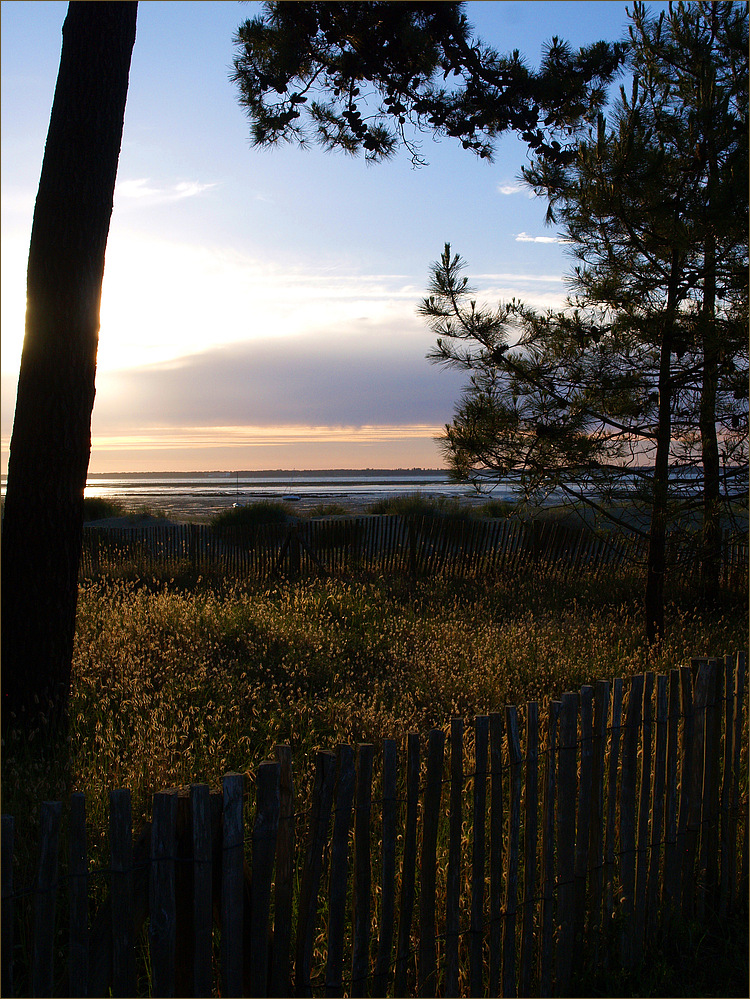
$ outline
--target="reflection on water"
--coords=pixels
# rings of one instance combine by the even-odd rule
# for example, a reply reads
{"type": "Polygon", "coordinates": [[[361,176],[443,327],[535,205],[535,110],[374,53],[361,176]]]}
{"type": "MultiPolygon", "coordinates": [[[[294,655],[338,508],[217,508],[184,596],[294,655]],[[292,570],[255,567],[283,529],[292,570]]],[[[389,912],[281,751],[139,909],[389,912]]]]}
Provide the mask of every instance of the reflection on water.
{"type": "MultiPolygon", "coordinates": [[[[224,472],[202,473],[143,473],[116,475],[90,474],[84,495],[118,501],[128,511],[146,508],[176,519],[182,517],[205,519],[235,503],[245,504],[260,500],[286,500],[290,502],[290,511],[303,512],[325,504],[336,504],[352,512],[362,511],[382,498],[417,493],[431,499],[458,499],[472,505],[486,502],[488,495],[479,496],[469,485],[450,482],[446,472],[439,470],[413,469],[409,470],[325,471],[224,472]]],[[[493,489],[491,499],[513,501],[512,481],[508,480],[493,489]]],[[[547,504],[564,501],[563,495],[552,492],[546,499],[547,504]]],[[[682,485],[690,492],[695,490],[697,484],[687,475],[682,485]]],[[[1,491],[5,494],[5,475],[1,491]]]]}
{"type": "Polygon", "coordinates": [[[87,497],[100,497],[120,501],[127,509],[136,509],[140,506],[152,507],[173,516],[179,513],[209,515],[236,502],[245,503],[266,499],[294,501],[296,511],[323,504],[333,504],[360,509],[385,497],[418,492],[428,497],[467,498],[472,491],[467,486],[450,483],[445,472],[394,474],[389,473],[332,475],[317,472],[311,474],[289,473],[255,476],[231,473],[196,476],[89,476],[85,493],[87,497]]]}
{"type": "MultiPolygon", "coordinates": [[[[353,511],[359,511],[386,497],[417,493],[429,498],[460,498],[468,502],[481,501],[467,484],[451,484],[445,471],[415,469],[403,471],[378,470],[363,472],[359,471],[313,472],[287,471],[259,473],[231,472],[196,473],[142,473],[119,475],[89,474],[84,495],[117,501],[128,511],[146,508],[173,517],[207,518],[237,502],[244,504],[266,499],[295,501],[290,510],[302,512],[323,504],[336,504],[353,511]]],[[[0,483],[0,495],[5,496],[6,478],[4,474],[0,483]]],[[[498,491],[494,498],[504,498],[498,491]]]]}

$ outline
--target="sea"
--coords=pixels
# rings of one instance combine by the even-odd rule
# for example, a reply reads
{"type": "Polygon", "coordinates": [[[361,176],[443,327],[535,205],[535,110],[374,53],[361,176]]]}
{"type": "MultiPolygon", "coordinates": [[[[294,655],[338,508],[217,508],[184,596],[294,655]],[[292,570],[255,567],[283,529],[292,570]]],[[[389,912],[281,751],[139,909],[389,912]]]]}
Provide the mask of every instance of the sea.
{"type": "MultiPolygon", "coordinates": [[[[418,494],[430,500],[458,500],[465,506],[481,505],[489,499],[512,502],[515,498],[511,479],[497,483],[490,494],[478,494],[469,484],[452,482],[445,469],[369,469],[292,470],[181,472],[89,473],[85,490],[85,497],[100,497],[116,501],[128,512],[147,510],[170,519],[209,519],[221,510],[262,500],[284,501],[302,514],[327,505],[336,505],[352,513],[364,512],[377,501],[390,497],[418,494]]],[[[563,495],[553,492],[545,499],[548,504],[555,505],[564,501],[563,495]]],[[[6,475],[0,481],[0,495],[5,496],[6,475]]]]}
{"type": "MultiPolygon", "coordinates": [[[[301,512],[333,503],[356,513],[384,498],[415,494],[431,499],[458,499],[470,505],[486,502],[487,495],[479,496],[470,485],[451,482],[445,469],[409,469],[220,471],[179,473],[151,472],[119,474],[89,474],[84,496],[117,500],[128,512],[146,508],[172,519],[180,516],[209,517],[225,508],[265,500],[283,501],[301,512]]],[[[511,483],[505,491],[501,487],[492,492],[492,499],[511,498],[511,483]]],[[[3,476],[2,489],[4,494],[5,481],[3,476]]]]}

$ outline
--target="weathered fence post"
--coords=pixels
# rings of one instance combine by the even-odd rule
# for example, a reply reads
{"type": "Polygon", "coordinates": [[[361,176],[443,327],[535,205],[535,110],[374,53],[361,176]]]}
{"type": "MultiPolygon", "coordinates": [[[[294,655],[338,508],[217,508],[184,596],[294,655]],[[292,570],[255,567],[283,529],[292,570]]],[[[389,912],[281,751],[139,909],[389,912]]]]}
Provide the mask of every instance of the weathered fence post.
{"type": "Polygon", "coordinates": [[[605,833],[604,788],[608,714],[609,710],[610,686],[609,681],[596,681],[594,698],[592,789],[590,834],[589,841],[589,859],[591,866],[589,887],[588,938],[593,950],[592,957],[595,964],[598,960],[601,937],[601,918],[603,906],[604,884],[604,855],[605,833]]]}
{"type": "Polygon", "coordinates": [[[509,821],[507,876],[506,880],[505,917],[503,947],[502,992],[503,996],[513,996],[517,995],[516,982],[516,928],[518,875],[520,832],[520,816],[522,781],[521,768],[522,758],[518,726],[517,709],[513,706],[506,706],[506,730],[510,768],[509,821]]]}
{"type": "Polygon", "coordinates": [[[396,863],[395,857],[397,836],[396,819],[397,765],[397,745],[394,740],[386,739],[383,745],[383,795],[382,818],[382,864],[380,928],[375,973],[373,981],[373,995],[385,997],[388,987],[394,926],[396,863]]]}
{"type": "Polygon", "coordinates": [[[53,992],[53,972],[55,911],[58,883],[59,839],[60,830],[61,802],[44,801],[41,806],[40,817],[40,847],[35,897],[31,979],[33,996],[51,996],[53,992]]]}
{"type": "Polygon", "coordinates": [[[476,716],[474,721],[475,737],[475,757],[474,774],[471,900],[470,947],[470,979],[471,995],[482,996],[484,901],[485,871],[485,830],[487,787],[487,773],[489,730],[489,716],[476,716]]]}
{"type": "Polygon", "coordinates": [[[722,660],[710,659],[709,664],[712,676],[710,681],[705,726],[706,736],[701,831],[700,870],[704,872],[705,886],[699,895],[699,917],[703,918],[707,906],[712,912],[718,908],[719,861],[720,855],[719,824],[719,797],[722,717],[721,708],[724,692],[724,665],[722,660]]]}
{"type": "Polygon", "coordinates": [[[734,730],[733,743],[733,758],[730,812],[730,842],[732,846],[729,865],[730,879],[729,908],[733,908],[737,895],[737,862],[736,858],[738,821],[741,807],[739,786],[743,717],[743,707],[745,680],[745,654],[740,652],[736,657],[734,712],[733,726],[734,730]]]}
{"type": "Polygon", "coordinates": [[[299,579],[301,568],[301,549],[300,540],[297,528],[293,527],[290,531],[287,541],[288,542],[289,564],[289,579],[299,579]]]}
{"type": "Polygon", "coordinates": [[[85,819],[85,795],[81,793],[72,793],[69,828],[69,898],[70,902],[69,925],[69,974],[68,978],[71,997],[87,996],[88,992],[89,956],[88,877],[87,849],[85,819]]]}
{"type": "Polygon", "coordinates": [[[463,786],[463,719],[453,718],[451,722],[450,740],[451,744],[451,782],[450,805],[449,847],[446,893],[445,985],[445,996],[450,997],[458,996],[459,978],[460,877],[461,864],[462,808],[463,786]]]}
{"type": "Polygon", "coordinates": [[[110,833],[111,867],[112,966],[113,978],[112,990],[115,996],[131,996],[135,994],[136,984],[134,945],[133,858],[131,803],[130,790],[112,790],[109,795],[110,807],[109,829],[110,833]]]}
{"type": "Polygon", "coordinates": [[[558,754],[557,837],[558,874],[558,906],[556,922],[558,928],[555,959],[556,995],[568,995],[570,990],[574,944],[575,914],[575,846],[577,783],[577,733],[578,695],[573,692],[563,693],[560,717],[560,746],[558,754]]]}
{"type": "Polygon", "coordinates": [[[193,899],[192,903],[193,929],[192,949],[193,963],[193,992],[196,997],[209,997],[212,993],[212,842],[209,786],[205,784],[190,787],[191,837],[193,861],[193,899]]]}
{"type": "Polygon", "coordinates": [[[574,937],[577,947],[583,948],[586,904],[586,888],[589,864],[590,828],[591,823],[594,756],[593,739],[593,707],[594,687],[584,684],[579,693],[581,736],[580,771],[574,869],[575,889],[575,914],[574,937]]]}
{"type": "Polygon", "coordinates": [[[222,918],[221,949],[222,995],[233,997],[242,995],[243,981],[244,895],[244,831],[243,818],[244,774],[227,774],[223,779],[223,829],[221,907],[222,918]]]}
{"type": "Polygon", "coordinates": [[[250,996],[266,996],[268,991],[269,947],[269,921],[274,862],[280,810],[280,764],[276,761],[265,761],[258,766],[256,776],[256,811],[252,834],[252,865],[250,947],[250,996]]]}
{"type": "Polygon", "coordinates": [[[554,833],[557,742],[557,731],[561,705],[561,701],[550,701],[548,711],[547,762],[544,786],[542,839],[542,919],[539,964],[540,995],[546,997],[552,995],[552,979],[554,936],[554,854],[555,840],[554,833]]]}
{"type": "Polygon", "coordinates": [[[683,914],[690,919],[695,913],[697,898],[695,875],[696,861],[700,859],[699,846],[703,797],[704,758],[707,708],[712,677],[710,664],[706,660],[699,663],[694,692],[694,708],[695,716],[691,768],[690,807],[688,812],[685,839],[685,853],[683,871],[683,914]]]}
{"type": "Polygon", "coordinates": [[[664,872],[661,899],[663,917],[670,920],[679,907],[680,869],[680,860],[677,850],[677,764],[679,755],[678,730],[680,711],[680,672],[676,669],[670,671],[669,683],[666,779],[664,872]]]}
{"type": "Polygon", "coordinates": [[[657,926],[659,877],[664,814],[667,743],[668,703],[667,687],[668,679],[666,675],[658,675],[657,680],[656,719],[656,740],[654,766],[653,801],[651,812],[651,828],[649,844],[649,864],[646,909],[646,936],[648,937],[657,926]]]}
{"type": "Polygon", "coordinates": [[[409,557],[409,574],[412,584],[416,584],[418,571],[417,528],[415,518],[411,517],[408,521],[408,535],[409,557]]]}
{"type": "Polygon", "coordinates": [[[347,893],[349,834],[355,787],[355,776],[354,753],[350,746],[342,744],[338,746],[338,770],[336,786],[333,833],[331,847],[329,891],[328,946],[325,976],[327,997],[341,996],[343,992],[342,975],[347,893]]]}
{"type": "Polygon", "coordinates": [[[291,977],[290,970],[293,904],[294,855],[295,841],[294,808],[294,793],[291,763],[291,747],[287,745],[276,745],[275,750],[280,769],[279,774],[279,822],[277,835],[275,864],[276,868],[273,953],[271,971],[270,994],[274,996],[285,996],[291,994],[291,977]]]}
{"type": "Polygon", "coordinates": [[[686,844],[688,821],[691,805],[694,728],[693,679],[690,667],[684,666],[680,668],[681,710],[683,721],[681,748],[680,793],[677,839],[677,853],[679,868],[679,899],[680,911],[685,911],[688,906],[688,893],[693,889],[692,872],[688,873],[688,856],[686,844]]]}
{"type": "Polygon", "coordinates": [[[197,572],[199,565],[199,541],[200,535],[199,526],[190,522],[187,526],[188,556],[190,567],[193,572],[197,572]]]}
{"type": "Polygon", "coordinates": [[[633,959],[637,964],[642,958],[645,932],[647,887],[649,852],[648,838],[651,795],[652,755],[652,705],[654,685],[654,672],[645,673],[642,715],[642,727],[641,775],[637,833],[636,862],[636,876],[634,900],[633,931],[633,959]]]}
{"type": "Polygon", "coordinates": [[[370,836],[372,781],[374,753],[374,744],[360,744],[357,748],[356,766],[355,819],[355,873],[353,889],[353,939],[351,996],[356,997],[366,996],[369,957],[371,873],[370,836]]]}
{"type": "Polygon", "coordinates": [[[152,991],[155,996],[175,996],[176,913],[175,894],[175,861],[177,794],[171,791],[153,794],[151,837],[151,855],[149,885],[149,944],[152,972],[152,991]]]}
{"type": "Polygon", "coordinates": [[[406,995],[411,939],[411,926],[414,902],[417,843],[417,819],[419,788],[420,757],[419,734],[410,732],[407,741],[406,811],[403,854],[396,968],[395,972],[394,995],[401,996],[406,995]]]}
{"type": "Polygon", "coordinates": [[[734,657],[727,655],[724,662],[724,737],[720,805],[721,829],[720,852],[720,876],[718,900],[718,909],[720,917],[727,916],[730,893],[729,875],[731,846],[730,841],[730,817],[733,743],[734,679],[734,657]]]}
{"type": "Polygon", "coordinates": [[[615,857],[617,794],[623,695],[623,678],[615,678],[613,685],[610,744],[609,752],[605,857],[604,880],[604,902],[602,930],[606,937],[613,912],[613,888],[615,857]]]}
{"type": "Polygon", "coordinates": [[[297,995],[312,996],[310,981],[318,895],[322,870],[323,853],[331,812],[335,777],[336,757],[332,752],[318,751],[316,761],[316,772],[311,813],[299,899],[295,967],[295,987],[297,995]]]}
{"type": "Polygon", "coordinates": [[[539,715],[537,701],[529,701],[526,707],[526,759],[524,825],[524,873],[522,938],[519,977],[519,995],[526,996],[531,993],[534,962],[534,915],[535,909],[538,824],[539,715]]]}
{"type": "Polygon", "coordinates": [[[502,954],[502,907],[504,811],[503,792],[503,713],[494,711],[490,716],[491,803],[490,830],[490,924],[489,995],[495,996],[499,994],[502,954]]]}
{"type": "Polygon", "coordinates": [[[436,855],[442,782],[443,756],[445,733],[434,728],[429,734],[427,768],[423,815],[424,819],[421,861],[419,971],[419,996],[437,996],[435,905],[436,897],[436,855]]]}
{"type": "Polygon", "coordinates": [[[636,854],[636,796],[638,747],[643,696],[644,676],[639,674],[632,677],[627,708],[622,761],[622,775],[620,809],[620,835],[622,902],[621,958],[624,968],[631,969],[634,959],[634,925],[636,854]]]}

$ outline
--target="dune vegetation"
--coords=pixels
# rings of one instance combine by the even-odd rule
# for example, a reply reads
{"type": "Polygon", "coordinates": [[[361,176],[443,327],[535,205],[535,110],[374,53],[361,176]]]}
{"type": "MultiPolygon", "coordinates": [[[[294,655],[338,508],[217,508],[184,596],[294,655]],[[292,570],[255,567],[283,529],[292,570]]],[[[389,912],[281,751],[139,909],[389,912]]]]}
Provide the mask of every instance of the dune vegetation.
{"type": "Polygon", "coordinates": [[[101,581],[81,585],[73,672],[68,759],[59,768],[54,757],[35,761],[29,774],[28,744],[5,745],[3,775],[4,811],[30,815],[39,800],[85,790],[91,808],[105,810],[109,788],[130,787],[136,819],[146,815],[154,791],[199,780],[216,784],[227,770],[250,772],[281,742],[291,743],[297,772],[310,771],[304,760],[317,749],[393,738],[447,724],[452,716],[471,717],[530,699],[542,701],[594,681],[650,670],[668,671],[699,655],[722,655],[745,647],[748,624],[744,594],[726,592],[717,606],[698,608],[689,587],[674,587],[669,601],[666,633],[658,650],[646,647],[638,580],[624,570],[605,579],[583,576],[573,581],[549,580],[532,571],[494,579],[432,580],[411,585],[404,579],[279,581],[271,585],[232,582],[179,587],[148,581],[101,581]]]}
{"type": "MultiPolygon", "coordinates": [[[[403,742],[408,732],[448,726],[453,716],[465,719],[531,700],[543,703],[587,683],[648,671],[667,672],[701,655],[722,655],[746,648],[748,612],[745,589],[724,589],[713,604],[700,606],[689,582],[671,580],[663,640],[657,648],[646,645],[641,573],[624,567],[596,576],[582,572],[567,580],[542,574],[531,564],[525,569],[479,577],[412,580],[404,577],[276,579],[272,582],[104,578],[80,584],[67,746],[36,751],[45,733],[30,738],[11,732],[3,747],[3,812],[16,816],[16,879],[29,884],[35,865],[40,801],[69,799],[70,791],[86,792],[88,850],[93,870],[108,866],[108,791],[122,787],[130,788],[135,829],[148,817],[154,792],[199,781],[217,787],[227,771],[252,775],[280,742],[291,745],[297,811],[309,807],[316,750],[369,742],[379,751],[385,737],[403,742]]],[[[693,955],[688,945],[672,962],[665,960],[649,993],[623,992],[624,983],[601,983],[601,994],[686,994],[687,980],[673,972],[693,955]]],[[[705,931],[704,946],[725,947],[726,929],[705,931]]],[[[730,980],[742,978],[742,963],[725,954],[730,980]]],[[[729,929],[735,940],[745,924],[741,913],[729,929]]],[[[747,771],[747,742],[744,738],[742,771],[747,771]]]]}

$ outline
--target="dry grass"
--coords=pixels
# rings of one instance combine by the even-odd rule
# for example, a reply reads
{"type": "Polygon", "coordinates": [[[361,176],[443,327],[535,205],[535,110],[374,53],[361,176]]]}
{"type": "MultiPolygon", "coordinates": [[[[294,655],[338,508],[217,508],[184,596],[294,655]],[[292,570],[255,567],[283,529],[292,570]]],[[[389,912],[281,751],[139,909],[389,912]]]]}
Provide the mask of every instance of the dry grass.
{"type": "Polygon", "coordinates": [[[435,580],[412,587],[405,580],[280,582],[272,586],[251,583],[201,584],[185,589],[153,582],[101,581],[81,586],[70,707],[70,743],[61,753],[34,753],[35,746],[18,738],[3,748],[3,812],[17,816],[18,872],[21,883],[34,866],[38,801],[66,798],[71,790],[86,791],[90,854],[93,866],[106,866],[108,791],[119,786],[131,788],[135,825],[148,814],[151,794],[165,787],[200,781],[216,785],[229,769],[250,774],[280,741],[292,744],[298,808],[305,808],[314,751],[344,743],[373,742],[447,725],[453,715],[466,719],[531,699],[543,700],[592,682],[648,670],[666,672],[701,654],[719,655],[746,647],[748,622],[745,595],[724,593],[720,606],[699,611],[689,590],[673,591],[667,610],[667,630],[658,652],[645,646],[640,580],[625,572],[602,581],[585,575],[570,583],[529,574],[463,581],[435,580]]]}
{"type": "Polygon", "coordinates": [[[146,814],[152,793],[162,788],[200,780],[216,784],[228,769],[250,773],[281,742],[291,743],[298,774],[312,769],[302,761],[318,748],[404,737],[407,732],[446,725],[452,716],[472,717],[514,703],[557,696],[586,683],[647,670],[667,671],[701,654],[719,655],[745,647],[748,615],[742,597],[726,601],[725,609],[699,613],[687,592],[669,603],[665,639],[657,654],[646,647],[638,587],[626,574],[605,583],[586,577],[569,584],[547,581],[532,574],[495,580],[431,581],[412,589],[398,580],[351,583],[333,580],[259,585],[194,586],[191,590],[119,581],[81,586],[72,686],[69,769],[30,760],[7,745],[4,762],[4,811],[14,811],[15,791],[25,800],[63,796],[66,789],[86,791],[89,802],[105,804],[109,788],[130,787],[136,819],[146,814]],[[27,767],[43,768],[32,779],[27,767]]]}

